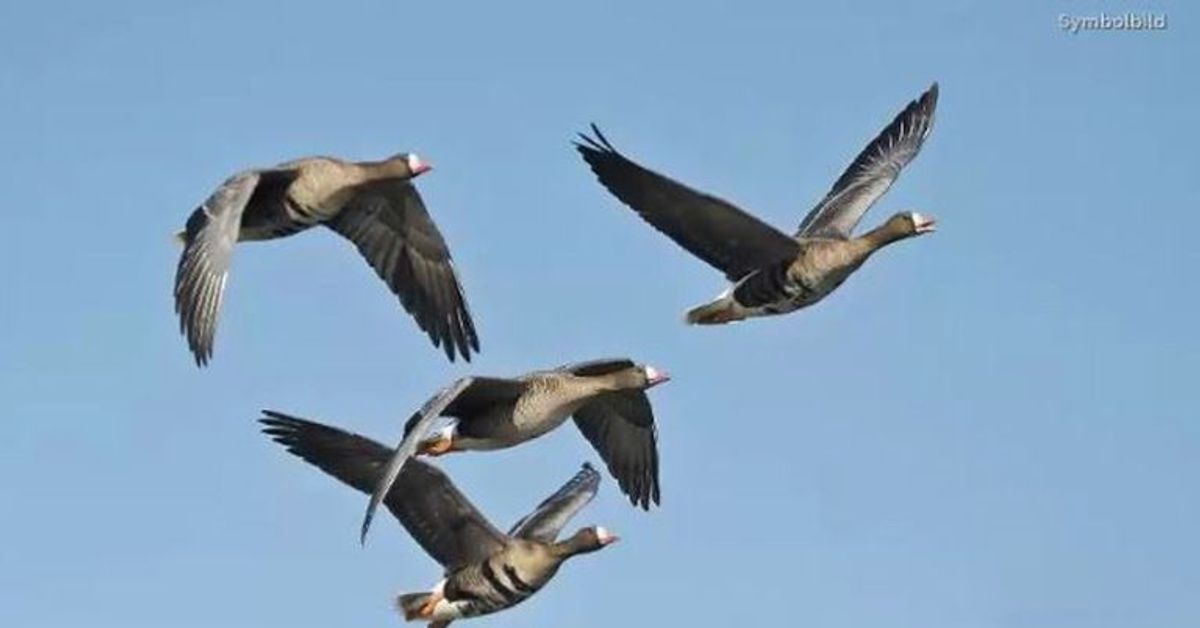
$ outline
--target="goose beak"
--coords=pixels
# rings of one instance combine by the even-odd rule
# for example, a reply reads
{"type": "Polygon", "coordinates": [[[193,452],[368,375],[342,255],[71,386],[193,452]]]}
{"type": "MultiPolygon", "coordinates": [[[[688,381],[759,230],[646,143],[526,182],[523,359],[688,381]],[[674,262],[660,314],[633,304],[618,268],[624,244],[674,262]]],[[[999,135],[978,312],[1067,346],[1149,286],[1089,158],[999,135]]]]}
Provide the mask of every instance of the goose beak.
{"type": "Polygon", "coordinates": [[[645,373],[647,381],[647,389],[670,380],[670,376],[665,372],[657,369],[651,366],[645,366],[645,373]]]}
{"type": "Polygon", "coordinates": [[[914,214],[914,222],[915,232],[918,234],[930,233],[936,231],[936,222],[935,218],[923,216],[919,214],[914,214]]]}
{"type": "Polygon", "coordinates": [[[619,541],[619,537],[602,527],[597,527],[596,532],[597,539],[601,546],[606,546],[619,541]]]}
{"type": "Polygon", "coordinates": [[[432,165],[422,160],[419,156],[414,153],[408,155],[408,165],[413,177],[415,177],[432,169],[432,165]]]}

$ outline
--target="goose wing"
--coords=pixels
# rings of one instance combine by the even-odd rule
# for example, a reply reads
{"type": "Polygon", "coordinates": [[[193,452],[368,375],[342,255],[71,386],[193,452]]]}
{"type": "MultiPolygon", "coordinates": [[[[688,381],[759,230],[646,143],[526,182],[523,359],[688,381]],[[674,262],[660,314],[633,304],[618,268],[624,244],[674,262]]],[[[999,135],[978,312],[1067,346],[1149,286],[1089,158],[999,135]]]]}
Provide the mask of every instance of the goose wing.
{"type": "Polygon", "coordinates": [[[600,181],[614,196],[637,212],[644,220],[688,251],[725,274],[730,281],[736,281],[756,269],[797,254],[798,245],[792,238],[730,203],[714,196],[695,190],[672,179],[638,165],[613,148],[596,126],[591,125],[595,138],[581,134],[575,146],[600,181]]]}
{"type": "MultiPolygon", "coordinates": [[[[439,469],[419,460],[413,460],[403,467],[383,502],[426,552],[449,570],[487,558],[504,547],[505,538],[470,502],[439,469]]],[[[367,494],[372,491],[393,453],[391,449],[373,440],[343,430],[279,412],[264,411],[263,431],[292,453],[346,484],[367,494]]]]}
{"type": "Polygon", "coordinates": [[[612,475],[616,478],[621,489],[633,504],[647,510],[652,502],[657,505],[660,501],[659,468],[656,428],[650,401],[643,390],[625,390],[601,394],[575,412],[574,419],[579,430],[598,452],[612,475]]]}
{"type": "Polygon", "coordinates": [[[184,249],[177,267],[174,291],[175,309],[180,321],[180,329],[186,338],[198,366],[205,366],[211,358],[217,321],[230,265],[233,247],[237,243],[242,215],[260,179],[258,171],[245,171],[234,175],[221,184],[190,216],[182,235],[184,249]]]}
{"type": "Polygon", "coordinates": [[[324,224],[351,241],[435,345],[442,347],[452,362],[458,352],[469,362],[472,351],[479,352],[479,343],[474,324],[446,242],[430,216],[416,187],[408,180],[386,179],[362,186],[334,218],[324,224]]]}
{"type": "Polygon", "coordinates": [[[433,465],[418,459],[409,461],[398,476],[393,496],[389,496],[389,508],[423,549],[450,573],[468,565],[481,563],[505,548],[507,540],[455,486],[446,474],[433,465]]]}
{"type": "Polygon", "coordinates": [[[938,96],[938,85],[935,83],[917,99],[909,103],[902,112],[869,143],[839,178],[825,198],[802,220],[796,237],[814,237],[849,238],[855,227],[867,211],[890,187],[898,177],[901,171],[917,154],[932,128],[938,96]]]}
{"type": "Polygon", "coordinates": [[[515,524],[507,534],[512,537],[528,539],[548,543],[554,542],[565,525],[596,496],[599,487],[600,475],[589,463],[584,463],[581,469],[565,484],[542,502],[531,512],[515,524]]]}
{"type": "Polygon", "coordinates": [[[577,376],[598,376],[616,372],[624,369],[633,367],[635,363],[629,358],[606,358],[580,362],[564,365],[555,370],[571,373],[577,376]]]}
{"type": "Polygon", "coordinates": [[[466,377],[458,380],[429,399],[406,423],[404,436],[392,455],[373,490],[362,524],[360,539],[364,540],[377,507],[389,493],[401,470],[415,456],[418,447],[436,421],[443,416],[464,416],[466,411],[474,411],[493,403],[497,403],[516,398],[526,387],[521,382],[496,378],[466,377]]]}

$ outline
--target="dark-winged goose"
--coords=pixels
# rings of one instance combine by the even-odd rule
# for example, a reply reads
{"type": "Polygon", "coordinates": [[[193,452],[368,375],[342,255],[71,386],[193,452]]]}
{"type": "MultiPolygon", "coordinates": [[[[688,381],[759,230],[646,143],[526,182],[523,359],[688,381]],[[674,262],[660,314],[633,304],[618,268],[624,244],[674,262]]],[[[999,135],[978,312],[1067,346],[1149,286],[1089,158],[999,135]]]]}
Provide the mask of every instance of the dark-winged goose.
{"type": "Polygon", "coordinates": [[[240,241],[268,240],[287,236],[323,224],[351,241],[436,346],[442,346],[451,361],[457,352],[469,361],[471,351],[479,351],[478,337],[447,245],[410,180],[431,168],[416,155],[408,152],[380,161],[350,162],[328,157],[311,157],[283,163],[272,168],[244,170],[230,177],[191,215],[179,236],[185,247],[177,268],[174,295],[181,328],[198,365],[204,366],[211,359],[215,330],[234,245],[240,241]]]}
{"type": "Polygon", "coordinates": [[[406,423],[403,438],[374,490],[360,531],[364,540],[374,513],[407,461],[418,455],[436,456],[452,452],[493,450],[512,447],[550,432],[573,416],[577,427],[600,455],[620,487],[634,505],[646,509],[660,502],[659,471],[656,426],[652,408],[645,391],[670,379],[663,371],[622,358],[583,362],[509,378],[469,376],[460,379],[431,397],[406,423]],[[454,419],[447,426],[435,429],[443,416],[454,419]]]}
{"type": "MultiPolygon", "coordinates": [[[[557,540],[561,529],[597,494],[600,475],[587,463],[576,475],[504,534],[494,527],[439,469],[418,459],[405,464],[383,502],[421,547],[445,568],[444,577],[427,592],[402,594],[397,599],[397,606],[407,620],[425,620],[434,628],[444,628],[453,620],[489,614],[517,605],[544,587],[567,559],[600,549],[618,539],[602,527],[584,527],[567,539],[557,540]]],[[[357,490],[370,493],[393,452],[377,442],[335,428],[276,413],[263,421],[264,432],[296,455],[357,490]]]]}
{"type": "Polygon", "coordinates": [[[935,221],[915,212],[897,213],[880,226],[855,238],[851,233],[870,206],[887,191],[905,165],[915,157],[932,128],[939,88],[935,82],[924,94],[910,103],[857,157],[824,198],[806,215],[794,237],[783,233],[728,202],[693,189],[639,165],[620,154],[592,124],[594,138],[582,135],[576,146],[602,184],[621,201],[636,211],[642,218],[690,252],[724,273],[732,285],[712,302],[688,311],[686,321],[693,324],[720,324],[753,317],[782,314],[814,304],[832,292],[874,252],[893,242],[935,230],[935,221]]]}

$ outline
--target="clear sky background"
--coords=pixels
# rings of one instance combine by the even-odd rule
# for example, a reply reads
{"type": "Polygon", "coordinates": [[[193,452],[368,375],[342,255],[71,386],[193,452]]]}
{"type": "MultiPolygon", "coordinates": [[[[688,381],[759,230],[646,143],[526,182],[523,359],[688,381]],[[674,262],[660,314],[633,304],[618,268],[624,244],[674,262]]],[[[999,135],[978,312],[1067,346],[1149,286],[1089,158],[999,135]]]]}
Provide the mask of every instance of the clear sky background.
{"type": "MultiPolygon", "coordinates": [[[[1200,625],[1200,444],[1197,315],[1197,10],[1191,2],[1078,1],[906,3],[612,2],[94,2],[45,0],[0,7],[0,257],[6,270],[0,317],[0,625],[7,627],[395,626],[391,596],[431,585],[439,570],[386,514],[363,550],[355,534],[366,499],[284,452],[256,431],[261,407],[295,412],[394,442],[407,415],[436,388],[465,373],[508,375],[576,360],[624,354],[669,370],[676,379],[652,392],[660,428],[664,505],[648,515],[629,507],[610,478],[576,524],[601,523],[622,534],[623,543],[572,563],[531,603],[474,623],[492,626],[706,626],[1158,628],[1200,625]],[[437,166],[418,183],[455,256],[479,326],[484,351],[472,365],[446,363],[348,243],[324,231],[237,249],[212,367],[198,371],[177,331],[170,293],[179,252],[169,236],[229,172],[319,152],[366,160],[416,150],[437,166]],[[821,305],[790,316],[713,329],[684,327],[681,312],[724,289],[721,276],[639,221],[596,183],[568,142],[592,120],[630,157],[741,204],[789,233],[865,143],[935,79],[943,87],[936,126],[923,151],[863,225],[914,207],[939,218],[939,232],[886,249],[821,305]],[[1168,14],[1167,31],[1064,33],[1058,15],[1147,9],[1168,14]]],[[[443,460],[456,482],[499,525],[507,526],[596,455],[571,427],[515,450],[443,460]]]]}

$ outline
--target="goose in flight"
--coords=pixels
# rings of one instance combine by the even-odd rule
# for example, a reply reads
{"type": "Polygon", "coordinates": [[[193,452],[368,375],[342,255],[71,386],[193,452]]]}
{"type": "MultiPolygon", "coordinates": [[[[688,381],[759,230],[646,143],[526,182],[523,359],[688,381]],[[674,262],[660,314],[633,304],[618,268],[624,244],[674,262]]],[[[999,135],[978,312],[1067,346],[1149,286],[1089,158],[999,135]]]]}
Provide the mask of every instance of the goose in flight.
{"type": "Polygon", "coordinates": [[[660,499],[656,421],[646,390],[669,380],[669,376],[657,369],[622,358],[577,363],[509,378],[473,376],[461,378],[432,397],[407,421],[403,437],[374,490],[365,514],[359,537],[364,540],[377,507],[391,491],[394,482],[404,465],[417,455],[437,456],[452,452],[493,450],[513,447],[554,430],[572,417],[579,430],[597,451],[620,487],[633,504],[647,510],[660,499]],[[437,429],[444,416],[454,419],[447,425],[437,429]]]}
{"type": "Polygon", "coordinates": [[[351,162],[329,157],[311,157],[287,162],[271,168],[244,170],[228,178],[192,213],[179,237],[184,247],[176,272],[174,296],[181,329],[199,367],[211,360],[215,331],[235,243],[281,238],[322,224],[351,241],[429,338],[453,361],[457,352],[469,361],[471,351],[479,352],[477,334],[447,246],[411,180],[432,168],[413,153],[403,153],[381,161],[351,162]]]}
{"type": "MultiPolygon", "coordinates": [[[[586,463],[579,472],[504,534],[494,527],[439,469],[418,459],[404,465],[384,503],[416,542],[444,568],[444,577],[428,591],[399,595],[396,605],[407,621],[428,621],[431,628],[445,628],[454,620],[494,613],[516,605],[530,598],[548,583],[567,559],[602,549],[618,539],[603,527],[586,527],[559,541],[560,530],[597,494],[601,475],[586,463]]],[[[321,424],[275,413],[261,420],[264,432],[297,456],[363,493],[372,491],[393,451],[370,439],[321,424]]]]}
{"type": "Polygon", "coordinates": [[[660,232],[725,275],[732,285],[713,301],[690,310],[684,319],[691,324],[711,325],[786,313],[814,304],[835,290],[877,250],[894,242],[935,231],[934,219],[912,211],[898,213],[876,228],[856,236],[852,232],[868,209],[888,190],[904,166],[916,156],[932,128],[938,96],[937,83],[911,103],[865,147],[822,200],[805,216],[796,234],[789,236],[728,202],[640,166],[617,151],[593,124],[593,137],[582,135],[575,146],[603,186],[660,232]]]}

